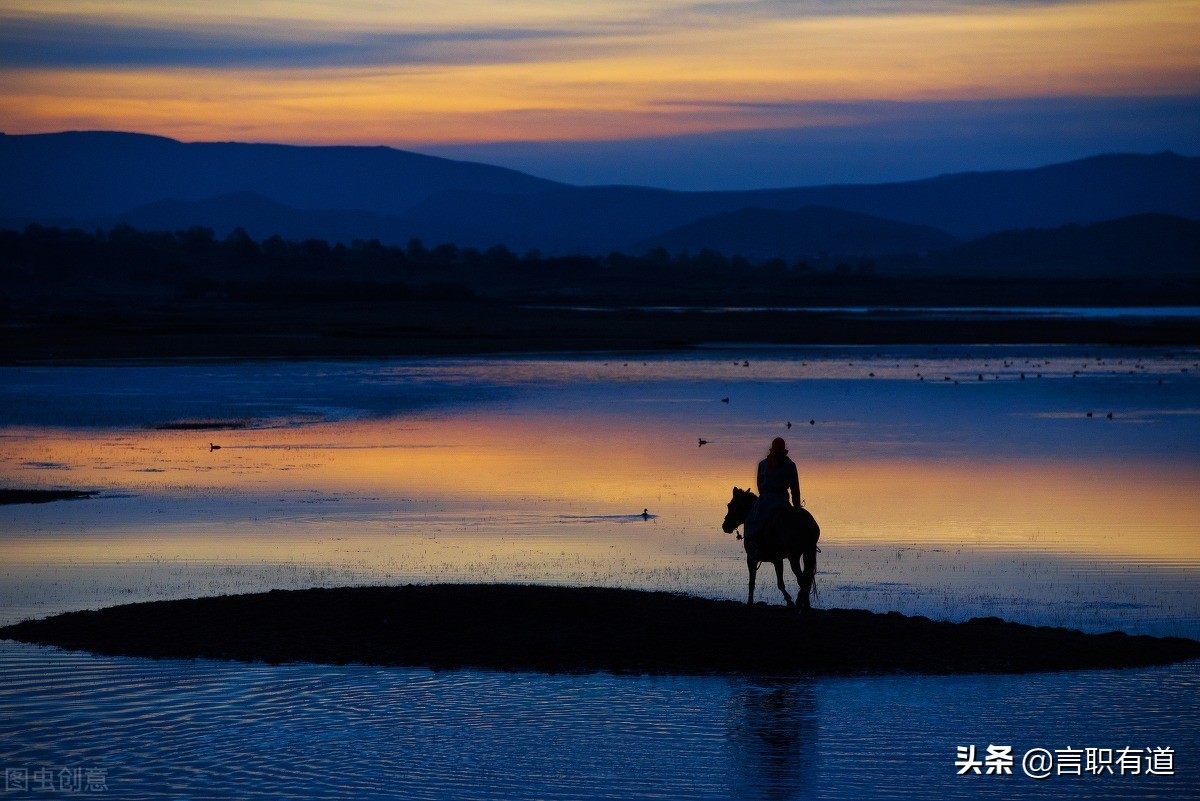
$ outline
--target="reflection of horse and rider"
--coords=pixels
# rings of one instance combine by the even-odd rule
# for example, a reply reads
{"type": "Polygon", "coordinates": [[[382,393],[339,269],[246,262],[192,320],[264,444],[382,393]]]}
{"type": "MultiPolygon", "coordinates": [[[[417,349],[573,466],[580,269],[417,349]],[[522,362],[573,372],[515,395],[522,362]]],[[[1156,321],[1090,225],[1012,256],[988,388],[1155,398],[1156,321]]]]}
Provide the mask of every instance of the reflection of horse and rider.
{"type": "Polygon", "coordinates": [[[811,609],[810,597],[815,588],[816,555],[820,529],[812,515],[802,506],[797,467],[789,457],[785,441],[777,437],[772,443],[766,458],[759,463],[757,473],[758,494],[735,487],[722,528],[727,533],[731,533],[740,525],[744,525],[744,542],[749,573],[748,603],[753,603],[756,572],[761,562],[771,562],[775,567],[779,588],[791,607],[794,601],[784,585],[783,560],[788,560],[801,588],[798,598],[801,610],[811,609]]]}

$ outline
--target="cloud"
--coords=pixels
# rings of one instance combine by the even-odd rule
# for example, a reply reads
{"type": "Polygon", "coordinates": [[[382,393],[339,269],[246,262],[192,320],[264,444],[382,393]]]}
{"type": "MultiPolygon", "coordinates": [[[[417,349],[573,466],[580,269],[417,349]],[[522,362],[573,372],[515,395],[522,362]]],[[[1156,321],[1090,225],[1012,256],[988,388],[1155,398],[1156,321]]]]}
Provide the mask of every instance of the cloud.
{"type": "Polygon", "coordinates": [[[1030,8],[1085,3],[1089,0],[748,0],[713,0],[709,2],[699,0],[687,6],[692,13],[728,16],[751,16],[785,18],[799,18],[821,16],[889,16],[918,14],[969,13],[973,11],[985,11],[991,8],[1030,8]]]}
{"type": "Polygon", "coordinates": [[[549,6],[533,13],[502,15],[480,3],[477,23],[463,22],[463,15],[426,10],[416,23],[378,17],[378,9],[347,2],[338,16],[281,16],[279,9],[249,0],[226,9],[221,2],[210,17],[234,20],[236,24],[216,25],[191,17],[170,17],[153,5],[123,16],[73,14],[60,3],[50,3],[47,12],[0,11],[0,68],[156,67],[233,68],[509,63],[628,47],[634,40],[700,31],[719,26],[829,17],[882,17],[928,13],[966,15],[987,9],[1033,7],[1079,3],[1075,0],[793,0],[677,0],[673,2],[595,3],[584,16],[549,6]]]}
{"type": "Polygon", "coordinates": [[[463,28],[414,32],[335,30],[314,27],[234,26],[178,27],[120,24],[98,20],[0,16],[0,68],[154,67],[229,68],[258,67],[297,67],[499,63],[537,58],[545,49],[544,44],[572,38],[578,34],[558,29],[463,28]]]}
{"type": "MultiPolygon", "coordinates": [[[[988,98],[1200,95],[1200,2],[1188,0],[1107,0],[1083,3],[925,0],[815,0],[783,3],[778,0],[598,0],[589,4],[554,0],[411,0],[391,2],[220,0],[188,5],[166,0],[9,0],[0,13],[0,128],[13,133],[81,128],[137,130],[185,138],[388,143],[620,139],[748,129],[835,128],[855,136],[886,107],[875,101],[979,100],[988,98]]],[[[1054,118],[1052,114],[1022,123],[1032,130],[1054,118]]],[[[948,131],[958,130],[952,115],[942,118],[948,131]]]]}

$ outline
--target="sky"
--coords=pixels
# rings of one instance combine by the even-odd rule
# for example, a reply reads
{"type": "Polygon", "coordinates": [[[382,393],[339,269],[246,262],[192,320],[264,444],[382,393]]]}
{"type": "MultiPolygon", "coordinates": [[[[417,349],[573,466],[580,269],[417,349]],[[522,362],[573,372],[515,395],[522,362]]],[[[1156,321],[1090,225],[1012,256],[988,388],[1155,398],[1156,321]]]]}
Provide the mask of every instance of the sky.
{"type": "Polygon", "coordinates": [[[905,179],[959,170],[1034,166],[1102,152],[1171,150],[1200,155],[1200,0],[973,0],[589,0],[411,0],[209,0],[203,3],[156,0],[0,0],[0,130],[10,134],[99,129],[154,133],[189,141],[222,140],[384,145],[496,163],[575,183],[632,183],[687,188],[731,188],[905,179]]]}

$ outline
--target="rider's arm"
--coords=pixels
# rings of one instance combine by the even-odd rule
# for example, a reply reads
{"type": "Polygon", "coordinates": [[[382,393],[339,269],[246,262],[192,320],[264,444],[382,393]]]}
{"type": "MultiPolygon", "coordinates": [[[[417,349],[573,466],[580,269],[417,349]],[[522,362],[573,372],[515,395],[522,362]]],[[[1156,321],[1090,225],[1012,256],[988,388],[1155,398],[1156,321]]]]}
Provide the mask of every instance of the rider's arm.
{"type": "Polygon", "coordinates": [[[796,507],[801,507],[801,499],[798,476],[798,472],[793,468],[792,474],[790,477],[790,488],[792,496],[793,505],[796,507]]]}

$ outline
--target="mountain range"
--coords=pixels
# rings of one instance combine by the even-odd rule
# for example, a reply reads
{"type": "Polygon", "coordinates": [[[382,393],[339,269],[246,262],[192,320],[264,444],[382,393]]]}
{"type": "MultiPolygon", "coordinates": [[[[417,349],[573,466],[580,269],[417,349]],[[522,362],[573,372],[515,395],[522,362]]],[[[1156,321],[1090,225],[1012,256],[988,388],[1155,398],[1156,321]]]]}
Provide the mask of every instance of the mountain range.
{"type": "MultiPolygon", "coordinates": [[[[125,223],[144,229],[182,230],[199,224],[223,236],[239,226],[258,240],[277,234],[287,239],[370,240],[399,245],[412,238],[482,248],[503,244],[516,251],[535,249],[547,254],[700,250],[710,248],[753,258],[799,258],[819,253],[848,257],[949,250],[959,243],[1008,232],[1079,225],[1074,235],[1088,239],[1092,224],[1146,213],[1200,219],[1200,160],[1172,153],[1103,155],[1034,169],[954,174],[900,183],[801,187],[751,191],[683,192],[631,186],[578,187],[550,181],[500,167],[439,158],[383,147],[314,147],[234,143],[184,143],[162,137],[116,132],[72,132],[0,137],[0,226],[21,227],[31,222],[89,228],[125,223]]],[[[982,248],[992,257],[1036,235],[1013,235],[982,248]]],[[[1172,236],[1192,236],[1192,227],[1164,224],[1172,236]]],[[[1123,231],[1128,237],[1148,229],[1144,221],[1123,231]]],[[[1082,246],[1103,254],[1091,238],[1082,246]]],[[[1139,248],[1135,239],[1119,247],[1139,248]]]]}
{"type": "Polygon", "coordinates": [[[858,256],[873,256],[901,253],[918,253],[949,248],[957,243],[956,238],[939,229],[821,206],[805,206],[795,210],[748,208],[703,218],[634,244],[632,250],[638,254],[659,247],[671,252],[706,248],[727,254],[738,254],[750,259],[815,256],[823,254],[852,254],[858,256]]]}

